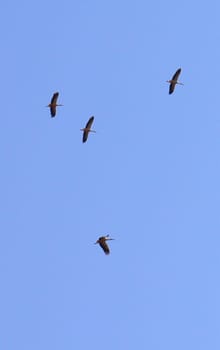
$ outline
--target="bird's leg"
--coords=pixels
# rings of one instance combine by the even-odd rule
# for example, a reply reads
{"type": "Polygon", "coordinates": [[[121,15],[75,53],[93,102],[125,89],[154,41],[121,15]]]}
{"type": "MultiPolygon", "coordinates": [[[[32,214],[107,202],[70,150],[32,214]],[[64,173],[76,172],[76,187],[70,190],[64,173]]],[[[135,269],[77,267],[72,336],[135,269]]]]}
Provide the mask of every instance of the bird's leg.
{"type": "Polygon", "coordinates": [[[180,82],[176,82],[176,84],[183,85],[184,85],[184,84],[180,82]]]}
{"type": "Polygon", "coordinates": [[[96,132],[95,130],[89,130],[89,132],[97,133],[96,132]]]}

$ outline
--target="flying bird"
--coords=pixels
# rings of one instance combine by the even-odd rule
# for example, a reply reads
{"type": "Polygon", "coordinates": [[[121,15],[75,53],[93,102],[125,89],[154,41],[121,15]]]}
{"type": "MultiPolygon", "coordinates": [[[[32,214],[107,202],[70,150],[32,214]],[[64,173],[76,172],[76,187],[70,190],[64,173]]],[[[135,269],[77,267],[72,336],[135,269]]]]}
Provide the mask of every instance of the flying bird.
{"type": "Polygon", "coordinates": [[[94,116],[92,116],[88,121],[85,128],[80,129],[82,132],[83,130],[83,135],[82,142],[84,143],[86,142],[88,138],[89,132],[93,132],[95,133],[96,131],[91,129],[92,124],[94,120],[94,116]]]}
{"type": "Polygon", "coordinates": [[[109,238],[109,235],[107,235],[105,236],[98,237],[100,238],[93,244],[99,244],[100,246],[103,250],[106,255],[110,254],[110,250],[106,242],[106,241],[110,240],[114,240],[113,238],[109,238]]]}
{"type": "Polygon", "coordinates": [[[179,82],[178,83],[178,78],[181,72],[181,68],[179,68],[175,73],[172,78],[172,79],[167,81],[169,84],[170,82],[169,93],[170,94],[172,94],[174,91],[176,84],[183,85],[184,85],[183,83],[179,82]]]}
{"type": "Polygon", "coordinates": [[[64,106],[61,104],[57,104],[57,100],[59,95],[59,93],[57,92],[53,94],[50,104],[49,103],[47,107],[51,108],[50,109],[51,115],[51,117],[55,117],[56,113],[56,107],[59,106],[64,106]]]}

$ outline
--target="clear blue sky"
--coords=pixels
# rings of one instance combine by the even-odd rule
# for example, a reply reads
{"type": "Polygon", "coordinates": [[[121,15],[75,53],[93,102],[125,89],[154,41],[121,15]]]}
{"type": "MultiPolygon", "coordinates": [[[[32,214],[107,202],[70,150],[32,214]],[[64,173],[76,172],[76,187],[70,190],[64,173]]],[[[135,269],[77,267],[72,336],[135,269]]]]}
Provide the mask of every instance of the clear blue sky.
{"type": "Polygon", "coordinates": [[[0,133],[1,185],[0,208],[1,215],[0,256],[0,349],[5,350],[81,350],[88,349],[123,350],[143,349],[156,350],[220,350],[220,344],[220,150],[220,42],[219,1],[124,1],[42,1],[21,1],[2,2],[0,27],[1,45],[1,124],[0,133]],[[173,95],[168,95],[167,81],[179,66],[183,69],[180,78],[185,86],[177,86],[173,95]],[[87,143],[83,144],[80,130],[91,115],[95,115],[94,128],[97,133],[90,135],[87,143]],[[108,257],[94,242],[102,234],[110,234],[115,240],[110,242],[111,253],[108,257]],[[51,118],[47,106],[55,90],[60,92],[59,102],[65,106],[59,107],[56,118],[51,118]]]}

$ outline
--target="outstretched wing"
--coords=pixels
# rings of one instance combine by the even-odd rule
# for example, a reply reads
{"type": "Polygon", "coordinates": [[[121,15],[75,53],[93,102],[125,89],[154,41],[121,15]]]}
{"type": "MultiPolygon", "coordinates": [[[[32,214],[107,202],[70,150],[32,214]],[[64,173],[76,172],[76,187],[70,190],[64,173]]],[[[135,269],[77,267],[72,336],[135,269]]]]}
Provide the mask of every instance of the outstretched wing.
{"type": "Polygon", "coordinates": [[[57,102],[57,101],[59,94],[58,92],[57,92],[53,94],[51,101],[51,105],[58,103],[57,102]]]}
{"type": "Polygon", "coordinates": [[[92,124],[94,120],[94,116],[92,116],[87,123],[85,128],[87,129],[91,129],[92,124]]]}
{"type": "Polygon", "coordinates": [[[110,254],[110,250],[105,240],[104,239],[99,242],[99,243],[101,247],[106,255],[110,254]]]}
{"type": "Polygon", "coordinates": [[[172,94],[175,88],[176,83],[172,83],[174,82],[170,83],[169,90],[169,94],[172,94]]]}
{"type": "Polygon", "coordinates": [[[89,131],[85,129],[83,133],[83,140],[82,140],[84,144],[87,140],[88,138],[89,131]]]}
{"type": "Polygon", "coordinates": [[[175,73],[172,78],[171,80],[175,82],[177,81],[179,76],[181,72],[181,68],[179,68],[175,73]]]}
{"type": "Polygon", "coordinates": [[[51,117],[55,117],[56,113],[56,105],[51,105],[50,107],[51,117]]]}

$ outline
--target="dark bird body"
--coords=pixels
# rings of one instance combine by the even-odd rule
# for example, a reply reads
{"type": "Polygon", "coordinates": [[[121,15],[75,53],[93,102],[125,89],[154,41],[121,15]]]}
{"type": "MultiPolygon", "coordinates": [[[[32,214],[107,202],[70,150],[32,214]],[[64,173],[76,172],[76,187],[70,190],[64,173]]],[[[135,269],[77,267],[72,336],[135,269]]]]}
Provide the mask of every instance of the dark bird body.
{"type": "Polygon", "coordinates": [[[111,238],[109,238],[109,235],[105,235],[107,236],[103,236],[99,237],[99,238],[95,243],[95,244],[99,244],[100,246],[103,250],[106,255],[110,254],[110,250],[106,242],[108,240],[114,240],[111,238]]]}
{"type": "Polygon", "coordinates": [[[51,115],[51,117],[55,117],[56,113],[56,107],[59,106],[64,106],[61,104],[57,104],[57,102],[59,94],[58,92],[57,92],[53,94],[50,104],[49,103],[47,107],[51,108],[50,109],[51,115]]]}
{"type": "Polygon", "coordinates": [[[172,94],[174,91],[176,84],[183,85],[181,82],[178,82],[178,79],[181,72],[181,68],[179,68],[175,73],[172,78],[172,79],[167,81],[169,84],[170,82],[169,90],[169,94],[172,94]]]}
{"type": "Polygon", "coordinates": [[[84,143],[86,142],[88,138],[89,132],[93,132],[95,133],[96,131],[91,129],[92,124],[94,120],[94,116],[92,116],[88,121],[85,127],[85,128],[79,130],[83,131],[83,135],[82,142],[84,143]]]}

